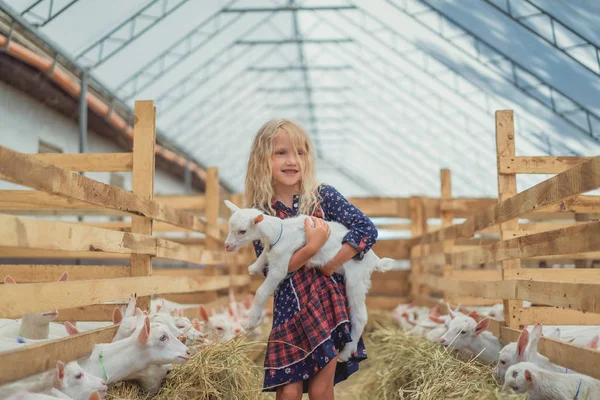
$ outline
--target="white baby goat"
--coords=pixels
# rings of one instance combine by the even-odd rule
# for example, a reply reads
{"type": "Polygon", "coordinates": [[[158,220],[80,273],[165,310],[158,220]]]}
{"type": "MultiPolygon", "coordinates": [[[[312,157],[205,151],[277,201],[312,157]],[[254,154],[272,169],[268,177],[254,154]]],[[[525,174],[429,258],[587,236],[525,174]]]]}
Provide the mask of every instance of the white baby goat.
{"type": "Polygon", "coordinates": [[[492,364],[497,361],[501,347],[499,340],[490,332],[486,331],[490,323],[490,319],[486,317],[478,323],[468,315],[463,317],[456,317],[451,320],[447,332],[440,338],[440,343],[446,347],[458,350],[464,349],[473,353],[482,362],[488,364],[492,364]]]}
{"type": "MultiPolygon", "coordinates": [[[[229,233],[224,245],[227,251],[234,251],[256,240],[261,240],[266,248],[253,264],[248,267],[249,274],[258,274],[262,272],[264,265],[268,263],[268,275],[256,292],[254,303],[249,315],[246,328],[249,330],[258,326],[267,298],[273,294],[281,281],[286,277],[290,260],[294,252],[305,245],[304,221],[309,216],[303,215],[283,220],[276,217],[267,215],[256,209],[241,209],[226,199],[225,204],[233,213],[229,220],[229,233]]],[[[339,353],[338,358],[342,362],[347,361],[356,350],[358,342],[368,318],[365,300],[371,285],[370,276],[373,270],[384,272],[392,268],[394,260],[387,258],[380,259],[373,251],[368,251],[360,261],[350,259],[335,271],[344,275],[350,316],[352,341],[346,344],[343,350],[339,353]]],[[[330,236],[321,249],[305,264],[309,268],[324,266],[335,256],[342,247],[342,240],[348,230],[344,225],[333,221],[327,221],[330,227],[330,236]]]]}
{"type": "Polygon", "coordinates": [[[600,398],[600,381],[585,375],[573,373],[555,372],[546,370],[533,363],[527,362],[523,362],[512,366],[506,371],[504,389],[510,388],[518,393],[529,393],[528,400],[557,400],[580,399],[595,399],[600,398]]]}

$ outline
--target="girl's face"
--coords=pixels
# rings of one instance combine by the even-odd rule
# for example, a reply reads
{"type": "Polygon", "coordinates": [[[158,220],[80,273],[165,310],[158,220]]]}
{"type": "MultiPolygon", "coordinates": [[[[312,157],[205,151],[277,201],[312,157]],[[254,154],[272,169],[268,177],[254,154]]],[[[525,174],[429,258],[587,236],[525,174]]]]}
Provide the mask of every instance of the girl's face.
{"type": "Polygon", "coordinates": [[[282,130],[274,137],[274,151],[272,157],[272,173],[273,181],[278,185],[288,187],[295,187],[300,183],[306,160],[306,151],[305,146],[299,147],[295,151],[291,140],[287,132],[282,130]]]}

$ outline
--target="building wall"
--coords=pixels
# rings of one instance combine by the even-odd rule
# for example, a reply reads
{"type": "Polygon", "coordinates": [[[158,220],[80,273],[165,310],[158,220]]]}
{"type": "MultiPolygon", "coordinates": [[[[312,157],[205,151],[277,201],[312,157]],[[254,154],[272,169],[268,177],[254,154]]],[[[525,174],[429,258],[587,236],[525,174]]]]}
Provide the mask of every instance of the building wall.
{"type": "MultiPolygon", "coordinates": [[[[0,81],[0,145],[19,152],[28,153],[37,153],[39,139],[61,148],[66,153],[78,153],[79,130],[77,121],[69,119],[25,94],[0,81]]],[[[155,179],[155,194],[185,194],[184,182],[161,170],[157,169],[155,179]]],[[[88,153],[107,153],[122,152],[123,150],[107,138],[90,131],[88,135],[88,153]]],[[[110,173],[86,173],[86,176],[108,184],[110,180],[110,173]]],[[[0,181],[0,189],[28,189],[4,181],[0,181]]],[[[131,173],[123,173],[125,189],[131,190],[131,173]]]]}

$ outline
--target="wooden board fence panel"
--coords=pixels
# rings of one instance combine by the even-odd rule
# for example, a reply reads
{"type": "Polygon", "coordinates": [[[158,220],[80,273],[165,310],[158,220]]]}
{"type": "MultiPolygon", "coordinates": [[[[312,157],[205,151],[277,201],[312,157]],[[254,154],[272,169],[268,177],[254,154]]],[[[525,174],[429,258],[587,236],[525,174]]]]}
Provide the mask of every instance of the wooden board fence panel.
{"type": "Polygon", "coordinates": [[[591,157],[572,157],[538,156],[534,157],[528,156],[513,156],[507,155],[500,158],[499,168],[498,172],[502,174],[557,174],[565,171],[575,165],[578,165],[591,159],[591,157]]]}
{"type": "Polygon", "coordinates": [[[67,154],[41,153],[43,154],[32,154],[33,157],[43,162],[52,164],[68,170],[79,172],[131,172],[133,165],[133,153],[99,153],[67,154]]]}
{"type": "Polygon", "coordinates": [[[3,279],[5,275],[10,275],[19,283],[30,283],[53,282],[57,281],[64,271],[69,274],[68,280],[104,279],[121,278],[130,276],[129,267],[125,266],[85,265],[60,265],[62,264],[48,265],[14,264],[0,264],[0,278],[3,279]]]}

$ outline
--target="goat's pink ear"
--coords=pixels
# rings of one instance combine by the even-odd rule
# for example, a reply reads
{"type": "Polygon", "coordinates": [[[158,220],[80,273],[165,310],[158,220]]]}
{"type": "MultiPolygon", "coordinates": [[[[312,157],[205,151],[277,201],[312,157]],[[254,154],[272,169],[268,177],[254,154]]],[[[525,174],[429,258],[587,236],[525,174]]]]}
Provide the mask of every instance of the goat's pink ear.
{"type": "Polygon", "coordinates": [[[157,314],[159,311],[160,313],[161,307],[160,305],[156,305],[156,310],[157,314]]]}
{"type": "Polygon", "coordinates": [[[448,314],[451,318],[452,319],[453,319],[457,316],[456,315],[454,311],[449,304],[447,304],[448,314]]]}
{"type": "Polygon", "coordinates": [[[150,333],[150,322],[148,317],[146,316],[144,319],[144,325],[138,337],[138,344],[141,346],[146,346],[150,333]]]}
{"type": "Polygon", "coordinates": [[[571,338],[573,339],[570,339],[566,342],[570,343],[573,343],[575,339],[576,338],[571,338]]]}
{"type": "Polygon", "coordinates": [[[4,283],[7,284],[16,284],[17,282],[9,275],[8,274],[5,278],[4,283]]]}
{"type": "Polygon", "coordinates": [[[535,324],[532,330],[532,337],[536,337],[539,338],[541,337],[543,333],[543,329],[542,324],[538,322],[538,323],[535,324]]]}
{"type": "Polygon", "coordinates": [[[201,318],[206,322],[209,322],[209,315],[207,310],[205,306],[204,305],[200,305],[199,310],[201,318]]]}
{"type": "Polygon", "coordinates": [[[438,317],[440,316],[440,312],[439,305],[434,305],[430,310],[430,315],[432,315],[438,317]]]}
{"type": "Polygon", "coordinates": [[[596,335],[583,347],[591,349],[597,349],[598,347],[600,337],[597,335],[596,335]]]}
{"type": "Polygon", "coordinates": [[[524,372],[524,376],[526,381],[529,385],[533,384],[533,377],[531,372],[527,369],[524,372]]]}
{"type": "Polygon", "coordinates": [[[80,333],[78,329],[71,323],[68,321],[66,321],[64,325],[66,330],[69,335],[75,335],[80,333]]]}
{"type": "Polygon", "coordinates": [[[407,306],[407,308],[411,308],[415,306],[415,302],[413,301],[411,301],[407,306]]]}
{"type": "Polygon", "coordinates": [[[517,342],[517,356],[522,358],[524,354],[529,340],[529,333],[527,329],[523,329],[523,330],[520,335],[517,342]]]}
{"type": "Polygon", "coordinates": [[[101,400],[101,398],[98,392],[94,392],[90,395],[89,400],[101,400]]]}
{"type": "Polygon", "coordinates": [[[65,364],[61,361],[57,361],[56,366],[56,372],[54,382],[54,387],[59,390],[62,386],[62,382],[64,377],[64,368],[65,364]]]}
{"type": "Polygon", "coordinates": [[[253,224],[257,224],[264,220],[264,216],[263,214],[259,214],[258,216],[254,218],[253,222],[255,223],[253,224]]]}
{"type": "Polygon", "coordinates": [[[143,311],[138,307],[136,307],[135,312],[135,314],[133,314],[137,317],[140,317],[144,315],[143,311]]]}
{"type": "Polygon", "coordinates": [[[123,316],[121,311],[120,308],[116,307],[114,308],[113,314],[112,321],[113,319],[113,324],[119,324],[123,320],[123,316]]]}
{"type": "Polygon", "coordinates": [[[469,313],[469,316],[474,319],[478,316],[477,312],[475,311],[471,311],[473,312],[469,313]]]}
{"type": "Polygon", "coordinates": [[[195,330],[200,331],[201,329],[201,324],[199,319],[195,317],[195,318],[192,319],[192,325],[195,330]]]}
{"type": "Polygon", "coordinates": [[[69,281],[68,280],[68,273],[66,270],[61,276],[58,281],[59,282],[69,281]]]}
{"type": "Polygon", "coordinates": [[[444,322],[445,321],[437,316],[430,315],[429,318],[432,321],[438,324],[443,324],[444,322]]]}
{"type": "Polygon", "coordinates": [[[254,296],[250,294],[245,297],[243,304],[246,309],[250,309],[252,307],[253,301],[254,296]]]}
{"type": "Polygon", "coordinates": [[[484,318],[477,324],[475,330],[475,334],[478,335],[489,327],[490,323],[491,320],[488,318],[484,318]]]}

